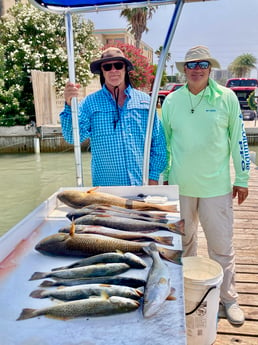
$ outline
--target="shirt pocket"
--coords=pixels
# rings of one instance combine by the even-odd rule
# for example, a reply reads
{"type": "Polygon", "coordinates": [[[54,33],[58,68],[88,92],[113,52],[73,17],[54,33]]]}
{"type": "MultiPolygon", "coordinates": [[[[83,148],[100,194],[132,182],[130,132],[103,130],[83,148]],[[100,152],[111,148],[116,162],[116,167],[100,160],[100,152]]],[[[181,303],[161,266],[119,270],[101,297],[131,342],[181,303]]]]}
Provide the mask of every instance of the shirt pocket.
{"type": "Polygon", "coordinates": [[[92,131],[92,137],[101,137],[111,135],[114,133],[115,128],[120,120],[118,110],[113,110],[111,111],[106,111],[108,112],[102,111],[95,111],[92,117],[91,123],[92,131]],[[116,122],[116,126],[115,125],[116,122]]]}

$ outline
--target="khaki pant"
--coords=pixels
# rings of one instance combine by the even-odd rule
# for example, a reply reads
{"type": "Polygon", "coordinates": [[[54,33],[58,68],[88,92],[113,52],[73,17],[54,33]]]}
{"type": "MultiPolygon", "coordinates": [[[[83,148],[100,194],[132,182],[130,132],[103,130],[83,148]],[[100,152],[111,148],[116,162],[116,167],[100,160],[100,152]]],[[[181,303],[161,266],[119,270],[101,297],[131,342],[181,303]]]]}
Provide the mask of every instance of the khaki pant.
{"type": "Polygon", "coordinates": [[[217,197],[205,198],[199,198],[180,196],[180,208],[181,218],[185,219],[185,231],[186,235],[182,237],[184,251],[183,256],[197,256],[197,233],[199,220],[205,234],[209,256],[212,259],[220,264],[223,268],[224,276],[221,288],[220,297],[222,303],[228,303],[236,301],[238,295],[235,288],[235,252],[233,246],[233,218],[232,195],[230,192],[229,194],[217,197]]]}

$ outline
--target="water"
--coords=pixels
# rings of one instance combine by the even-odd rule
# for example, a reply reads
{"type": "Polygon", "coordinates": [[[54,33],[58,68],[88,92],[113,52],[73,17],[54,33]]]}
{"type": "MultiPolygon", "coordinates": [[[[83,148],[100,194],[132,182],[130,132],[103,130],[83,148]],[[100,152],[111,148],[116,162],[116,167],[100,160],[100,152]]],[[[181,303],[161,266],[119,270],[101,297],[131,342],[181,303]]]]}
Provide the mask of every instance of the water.
{"type": "MultiPolygon", "coordinates": [[[[0,236],[7,231],[40,204],[61,187],[71,187],[76,186],[76,177],[74,153],[60,153],[23,154],[0,154],[0,213],[1,217],[0,224],[0,236]]],[[[91,186],[90,159],[91,154],[88,152],[82,152],[83,175],[84,179],[84,186],[91,186]]],[[[250,151],[256,152],[256,163],[258,166],[258,146],[249,146],[250,151]]]]}
{"type": "MultiPolygon", "coordinates": [[[[61,187],[72,187],[77,185],[76,180],[76,175],[74,153],[65,153],[60,153],[23,154],[1,154],[0,157],[0,213],[1,217],[0,224],[0,236],[7,231],[40,204],[61,187]]],[[[91,154],[88,152],[82,152],[82,158],[84,186],[91,186],[90,159],[91,154]]]]}

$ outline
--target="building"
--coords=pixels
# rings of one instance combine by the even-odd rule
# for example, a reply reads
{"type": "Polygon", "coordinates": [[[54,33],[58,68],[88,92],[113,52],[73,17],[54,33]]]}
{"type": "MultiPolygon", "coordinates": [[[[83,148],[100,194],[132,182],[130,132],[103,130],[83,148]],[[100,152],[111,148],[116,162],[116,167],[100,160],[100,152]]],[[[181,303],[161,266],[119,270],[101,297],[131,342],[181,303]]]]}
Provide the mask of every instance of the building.
{"type": "MultiPolygon", "coordinates": [[[[129,33],[127,29],[100,29],[98,30],[94,30],[93,32],[94,36],[98,39],[100,43],[104,45],[119,42],[126,44],[133,45],[135,45],[135,40],[132,34],[129,33]]],[[[140,49],[141,49],[143,53],[142,53],[148,60],[150,64],[153,64],[153,49],[145,43],[142,40],[140,44],[140,49]]]]}
{"type": "Polygon", "coordinates": [[[10,8],[15,5],[15,3],[21,2],[24,3],[29,2],[26,0],[0,0],[0,16],[1,16],[5,15],[10,8]]]}

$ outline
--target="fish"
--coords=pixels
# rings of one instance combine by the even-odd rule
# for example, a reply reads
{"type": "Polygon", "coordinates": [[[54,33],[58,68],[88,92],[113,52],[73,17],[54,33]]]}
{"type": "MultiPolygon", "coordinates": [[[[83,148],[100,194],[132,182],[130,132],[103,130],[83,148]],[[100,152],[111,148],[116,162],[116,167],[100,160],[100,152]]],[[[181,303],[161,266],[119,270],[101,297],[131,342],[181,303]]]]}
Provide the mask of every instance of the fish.
{"type": "Polygon", "coordinates": [[[107,263],[105,264],[99,264],[86,266],[78,267],[47,272],[35,272],[29,280],[35,280],[39,279],[55,277],[59,278],[70,279],[86,277],[91,277],[120,274],[127,271],[131,267],[124,263],[107,263]]]}
{"type": "Polygon", "coordinates": [[[132,231],[153,232],[159,230],[163,230],[172,232],[180,235],[184,235],[184,220],[182,219],[174,223],[164,224],[159,223],[155,222],[147,222],[145,221],[108,215],[87,215],[76,219],[74,222],[75,225],[96,225],[122,230],[132,231]]]}
{"type": "Polygon", "coordinates": [[[167,212],[177,212],[177,205],[163,205],[155,204],[139,201],[132,200],[117,196],[107,193],[96,192],[97,187],[91,189],[87,191],[69,190],[62,191],[57,194],[57,198],[66,205],[76,209],[85,207],[92,204],[111,205],[117,206],[129,209],[148,210],[157,210],[167,212]]]}
{"type": "Polygon", "coordinates": [[[143,296],[143,292],[141,290],[125,286],[104,284],[85,284],[78,286],[62,287],[62,288],[46,290],[42,289],[38,289],[31,292],[30,297],[37,298],[49,298],[47,297],[58,299],[64,301],[83,299],[89,298],[92,296],[101,296],[104,291],[108,296],[117,296],[129,298],[137,300],[143,296]]]}
{"type": "MultiPolygon", "coordinates": [[[[122,207],[111,205],[110,206],[97,204],[91,204],[93,205],[89,205],[86,207],[88,210],[101,211],[103,212],[108,211],[115,211],[120,213],[136,215],[142,216],[146,218],[161,219],[166,220],[168,215],[167,213],[162,211],[160,212],[157,211],[145,210],[129,209],[122,207]]],[[[84,207],[83,209],[72,210],[75,211],[83,211],[84,207]]]]}
{"type": "Polygon", "coordinates": [[[86,284],[103,284],[122,285],[137,288],[144,286],[145,286],[146,281],[144,279],[140,278],[121,276],[106,276],[104,277],[80,278],[78,279],[66,279],[52,278],[56,280],[55,281],[45,280],[40,284],[40,287],[45,287],[68,286],[72,286],[86,284]]]}
{"type": "MultiPolygon", "coordinates": [[[[103,235],[115,238],[130,240],[143,241],[153,241],[161,244],[168,245],[173,245],[173,237],[171,236],[162,236],[147,234],[141,232],[129,231],[115,229],[103,227],[82,225],[76,225],[75,228],[75,233],[80,234],[89,234],[87,233],[98,234],[103,235]]],[[[66,226],[68,227],[61,228],[59,231],[60,232],[70,233],[70,226],[66,226]]]]}
{"type": "MultiPolygon", "coordinates": [[[[110,252],[118,250],[124,252],[131,252],[137,254],[144,254],[143,248],[149,245],[149,242],[140,242],[117,239],[102,235],[88,234],[82,235],[74,233],[74,225],[69,234],[63,233],[58,233],[45,237],[36,244],[35,249],[36,250],[43,254],[50,255],[75,256],[86,257],[102,253],[110,252]]],[[[181,265],[182,250],[173,250],[168,248],[157,246],[160,255],[167,260],[175,263],[181,265]]]]}
{"type": "Polygon", "coordinates": [[[73,301],[64,302],[54,305],[40,309],[36,309],[28,308],[23,309],[20,315],[16,320],[23,320],[40,316],[43,316],[65,320],[74,318],[79,317],[93,317],[111,315],[122,313],[130,312],[136,310],[140,305],[139,301],[128,298],[116,296],[106,297],[101,296],[99,297],[95,297],[73,301]]]}
{"type": "Polygon", "coordinates": [[[144,317],[147,318],[151,317],[157,313],[167,298],[175,299],[172,295],[173,290],[171,286],[171,281],[169,273],[168,267],[165,262],[161,259],[155,243],[151,243],[149,246],[144,248],[144,250],[147,254],[151,256],[152,260],[152,264],[148,274],[144,293],[143,312],[144,317]]]}
{"type": "Polygon", "coordinates": [[[106,214],[109,215],[135,219],[147,221],[154,221],[162,223],[167,223],[168,221],[169,220],[165,217],[157,217],[147,216],[131,212],[129,210],[125,211],[118,211],[113,209],[109,207],[101,206],[97,207],[97,205],[94,209],[92,208],[86,207],[79,209],[74,210],[66,214],[66,216],[69,220],[74,221],[74,220],[83,216],[91,214],[96,215],[106,214]]]}
{"type": "Polygon", "coordinates": [[[111,252],[107,253],[104,253],[85,258],[75,262],[69,265],[52,269],[52,271],[54,271],[62,269],[66,269],[85,266],[102,263],[125,263],[131,267],[134,268],[146,268],[146,264],[141,258],[134,254],[129,252],[124,253],[120,252],[111,252]]]}

